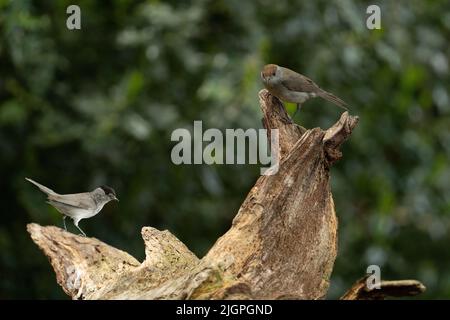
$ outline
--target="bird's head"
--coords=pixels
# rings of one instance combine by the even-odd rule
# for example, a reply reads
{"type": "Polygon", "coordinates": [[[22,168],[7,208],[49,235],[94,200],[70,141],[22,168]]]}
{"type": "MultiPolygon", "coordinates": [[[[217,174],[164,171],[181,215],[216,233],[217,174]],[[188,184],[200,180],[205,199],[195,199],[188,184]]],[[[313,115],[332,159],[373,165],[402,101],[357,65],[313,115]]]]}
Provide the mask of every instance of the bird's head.
{"type": "Polygon", "coordinates": [[[119,201],[116,196],[116,194],[113,188],[103,185],[99,187],[103,192],[105,197],[108,201],[114,200],[119,201]]]}
{"type": "Polygon", "coordinates": [[[269,84],[273,82],[278,76],[279,72],[279,68],[277,65],[273,64],[268,64],[264,66],[262,71],[261,74],[262,81],[266,84],[269,84]]]}

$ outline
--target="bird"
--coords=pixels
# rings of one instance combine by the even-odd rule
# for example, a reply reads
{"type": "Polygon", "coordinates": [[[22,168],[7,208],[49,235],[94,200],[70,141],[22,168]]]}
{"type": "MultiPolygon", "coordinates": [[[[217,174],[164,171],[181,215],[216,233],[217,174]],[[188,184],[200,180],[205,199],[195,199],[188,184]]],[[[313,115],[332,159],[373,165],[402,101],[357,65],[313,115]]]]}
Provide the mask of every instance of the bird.
{"type": "Polygon", "coordinates": [[[332,94],[322,89],[309,78],[290,69],[273,64],[266,64],[261,72],[261,78],[266,89],[273,95],[282,101],[293,103],[297,103],[297,108],[293,116],[293,119],[299,110],[300,110],[303,103],[311,98],[320,97],[348,111],[346,107],[348,105],[343,100],[332,94]]]}
{"type": "Polygon", "coordinates": [[[24,178],[28,181],[36,186],[47,195],[47,203],[51,205],[59,211],[63,216],[64,229],[67,231],[65,220],[66,217],[70,217],[73,221],[75,225],[84,237],[86,237],[85,232],[80,228],[78,224],[80,220],[92,217],[98,214],[103,208],[105,204],[113,200],[118,201],[115,191],[110,187],[103,185],[90,192],[79,193],[75,194],[67,194],[63,195],[57,193],[45,186],[29,178],[24,178]]]}

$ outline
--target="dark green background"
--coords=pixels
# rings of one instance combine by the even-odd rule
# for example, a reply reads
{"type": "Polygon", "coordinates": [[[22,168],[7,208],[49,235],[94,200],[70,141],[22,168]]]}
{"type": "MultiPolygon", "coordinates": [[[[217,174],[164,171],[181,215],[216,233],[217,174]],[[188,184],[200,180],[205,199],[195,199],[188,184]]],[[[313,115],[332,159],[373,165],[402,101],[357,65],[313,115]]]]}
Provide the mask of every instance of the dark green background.
{"type": "MultiPolygon", "coordinates": [[[[121,201],[107,205],[100,215],[80,223],[87,234],[126,251],[142,261],[145,252],[139,230],[146,225],[171,231],[201,257],[229,227],[231,220],[258,176],[259,165],[175,165],[170,162],[171,132],[180,127],[190,128],[195,120],[203,120],[205,128],[261,128],[257,93],[262,87],[259,78],[260,68],[267,63],[276,63],[303,73],[350,104],[351,113],[360,116],[360,123],[343,149],[344,158],[332,168],[332,186],[339,223],[339,253],[333,274],[329,298],[337,298],[357,279],[364,275],[368,264],[380,264],[383,279],[419,279],[429,288],[422,298],[448,298],[450,294],[450,165],[449,43],[450,35],[450,1],[376,1],[382,7],[382,30],[369,30],[365,27],[366,7],[374,1],[257,1],[225,0],[136,2],[124,0],[107,1],[0,0],[0,298],[64,298],[50,265],[26,232],[26,223],[33,222],[62,226],[61,216],[44,202],[45,196],[23,178],[29,176],[61,193],[86,191],[104,183],[114,187],[121,201]],[[77,3],[82,9],[82,31],[69,31],[66,27],[66,6],[77,3]]],[[[341,109],[322,101],[309,101],[295,119],[304,126],[326,128],[338,119],[341,109]]]]}

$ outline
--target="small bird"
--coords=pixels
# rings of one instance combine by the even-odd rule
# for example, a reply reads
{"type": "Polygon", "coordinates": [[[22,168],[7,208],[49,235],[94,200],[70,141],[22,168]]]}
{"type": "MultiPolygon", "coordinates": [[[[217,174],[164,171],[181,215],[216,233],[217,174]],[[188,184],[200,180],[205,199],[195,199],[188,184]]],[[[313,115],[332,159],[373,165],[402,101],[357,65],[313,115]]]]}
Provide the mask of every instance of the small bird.
{"type": "Polygon", "coordinates": [[[78,225],[80,220],[92,217],[98,214],[106,203],[113,200],[119,201],[116,196],[115,192],[111,187],[105,186],[101,186],[90,192],[61,195],[46,187],[29,178],[25,178],[25,179],[38,187],[43,192],[47,194],[48,203],[57,209],[61,213],[63,214],[63,221],[65,230],[67,231],[65,220],[66,216],[72,218],[74,224],[82,234],[82,235],[86,237],[86,235],[78,225]]]}
{"type": "Polygon", "coordinates": [[[322,89],[309,78],[287,68],[272,64],[264,65],[261,75],[262,80],[267,90],[273,95],[283,101],[297,104],[297,108],[293,116],[294,117],[301,108],[302,104],[310,98],[320,97],[331,102],[340,107],[348,111],[346,103],[336,96],[322,89]]]}

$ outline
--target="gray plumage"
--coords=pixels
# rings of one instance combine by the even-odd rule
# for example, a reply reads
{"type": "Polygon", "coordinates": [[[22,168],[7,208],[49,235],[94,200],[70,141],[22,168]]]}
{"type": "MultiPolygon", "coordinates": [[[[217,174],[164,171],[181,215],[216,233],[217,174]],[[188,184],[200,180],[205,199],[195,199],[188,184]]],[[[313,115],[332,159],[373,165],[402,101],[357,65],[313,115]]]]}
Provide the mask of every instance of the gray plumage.
{"type": "Polygon", "coordinates": [[[74,224],[81,232],[85,237],[86,235],[78,225],[80,220],[92,217],[99,213],[101,211],[105,204],[112,200],[118,200],[114,191],[111,187],[103,186],[97,188],[91,192],[61,195],[48,188],[29,178],[26,178],[26,180],[38,187],[43,192],[47,194],[47,202],[58,210],[63,216],[64,227],[66,230],[65,220],[66,216],[72,218],[74,224]]]}

